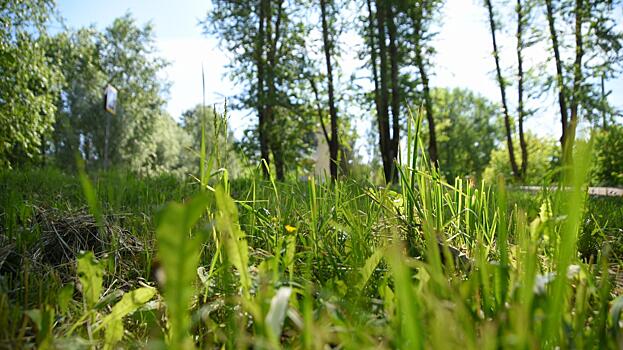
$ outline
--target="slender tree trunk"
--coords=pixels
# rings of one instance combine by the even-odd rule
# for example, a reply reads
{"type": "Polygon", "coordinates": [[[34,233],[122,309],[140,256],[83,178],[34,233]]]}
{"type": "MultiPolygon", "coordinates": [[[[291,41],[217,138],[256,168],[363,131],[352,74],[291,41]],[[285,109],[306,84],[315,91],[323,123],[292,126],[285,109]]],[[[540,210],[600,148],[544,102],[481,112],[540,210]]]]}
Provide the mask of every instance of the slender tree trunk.
{"type": "Polygon", "coordinates": [[[524,84],[523,57],[522,52],[524,43],[523,42],[523,29],[524,22],[522,2],[521,0],[517,0],[516,10],[517,14],[517,48],[518,70],[518,123],[521,154],[522,163],[521,164],[521,176],[524,180],[527,172],[528,160],[528,152],[524,132],[524,126],[523,124],[525,115],[524,106],[524,84]]]}
{"type": "Polygon", "coordinates": [[[605,73],[602,73],[601,78],[601,97],[602,117],[602,127],[603,131],[608,129],[606,113],[607,106],[606,101],[605,86],[604,82],[605,78],[605,73]]]}
{"type": "Polygon", "coordinates": [[[416,57],[417,65],[419,70],[423,85],[424,103],[429,131],[429,142],[428,149],[430,161],[433,166],[438,166],[438,155],[436,135],[436,126],[434,117],[433,106],[429,85],[429,80],[422,56],[420,51],[416,51],[416,57]]]}
{"type": "Polygon", "coordinates": [[[565,148],[563,151],[570,158],[575,138],[575,132],[579,118],[579,114],[578,109],[582,95],[581,86],[583,78],[582,75],[583,45],[582,25],[584,10],[583,0],[575,0],[575,42],[576,46],[575,50],[574,73],[573,89],[571,98],[570,117],[568,128],[566,134],[565,148]]]}
{"type": "Polygon", "coordinates": [[[328,85],[329,108],[331,125],[331,136],[328,141],[330,154],[330,171],[332,179],[337,179],[338,171],[338,161],[339,147],[337,110],[335,104],[334,96],[333,75],[331,56],[333,45],[329,38],[329,32],[326,7],[326,0],[320,0],[322,19],[323,44],[324,50],[327,73],[328,85]]]}
{"type": "MultiPolygon", "coordinates": [[[[257,97],[257,106],[260,149],[261,158],[269,165],[270,164],[269,151],[269,147],[267,137],[267,129],[265,111],[265,107],[264,84],[265,78],[263,54],[264,48],[264,38],[265,34],[264,29],[264,23],[266,19],[266,0],[259,0],[259,23],[256,41],[256,50],[255,54],[256,58],[258,86],[257,97]]],[[[269,178],[269,167],[262,166],[264,177],[269,178]]]]}
{"type": "Polygon", "coordinates": [[[560,141],[561,143],[561,147],[564,151],[567,135],[568,123],[567,96],[566,98],[565,87],[563,77],[562,61],[560,56],[559,47],[558,36],[555,25],[555,15],[552,3],[552,0],[545,0],[546,8],[547,12],[546,12],[552,45],[552,49],[554,54],[556,69],[556,79],[558,90],[558,95],[561,120],[562,132],[560,141]]]}
{"type": "Polygon", "coordinates": [[[496,66],[497,78],[500,89],[502,104],[504,115],[504,120],[506,132],[507,145],[508,149],[511,167],[514,176],[517,180],[521,178],[520,172],[515,159],[514,148],[512,136],[512,130],[506,97],[505,82],[501,71],[499,55],[496,38],[496,28],[491,0],[485,0],[489,15],[489,20],[493,46],[493,53],[496,66]]]}
{"type": "Polygon", "coordinates": [[[423,56],[421,44],[423,12],[423,6],[419,6],[416,10],[414,18],[415,42],[415,58],[422,82],[424,97],[424,103],[429,131],[429,142],[428,149],[430,162],[434,166],[438,166],[438,155],[436,135],[436,129],[433,109],[433,105],[429,85],[429,80],[423,56]]]}
{"type": "Polygon", "coordinates": [[[317,89],[316,83],[313,77],[310,76],[309,79],[312,90],[313,91],[316,102],[317,112],[323,134],[328,145],[329,143],[330,145],[331,140],[324,121],[322,108],[321,105],[318,88],[317,89]]]}
{"type": "Polygon", "coordinates": [[[381,106],[381,102],[379,76],[377,66],[377,51],[375,43],[376,29],[374,23],[375,19],[371,4],[371,0],[367,0],[367,6],[369,15],[368,32],[368,38],[370,50],[371,64],[374,86],[374,97],[377,119],[377,126],[379,137],[379,147],[383,162],[385,162],[383,155],[387,153],[383,139],[383,133],[382,131],[384,127],[383,118],[383,114],[381,106]]]}
{"type": "MultiPolygon", "coordinates": [[[[387,3],[386,13],[389,41],[390,68],[391,80],[391,100],[392,122],[392,135],[390,141],[391,159],[393,163],[396,158],[397,160],[400,138],[400,94],[399,71],[399,64],[398,49],[396,44],[397,30],[394,21],[394,15],[391,3],[387,3]]],[[[396,181],[398,179],[397,172],[392,164],[392,181],[396,181]]]]}
{"type": "Polygon", "coordinates": [[[279,0],[275,21],[274,30],[274,37],[272,33],[272,22],[273,18],[271,5],[269,0],[269,5],[267,35],[270,41],[270,45],[267,53],[268,63],[267,86],[268,84],[268,101],[266,111],[266,115],[269,121],[268,124],[270,126],[269,137],[270,139],[269,144],[273,157],[277,179],[281,181],[285,176],[285,163],[283,157],[282,141],[279,133],[277,129],[277,124],[275,113],[275,106],[277,105],[275,68],[277,63],[277,49],[280,36],[280,30],[283,5],[283,0],[279,0]]]}
{"type": "Polygon", "coordinates": [[[393,160],[390,144],[388,100],[389,102],[387,68],[387,49],[386,44],[385,21],[386,16],[384,7],[386,3],[382,0],[376,1],[376,18],[378,34],[380,65],[379,69],[380,75],[380,93],[379,104],[381,115],[379,116],[381,125],[379,132],[382,154],[384,173],[386,181],[390,182],[392,178],[393,168],[393,160]]]}

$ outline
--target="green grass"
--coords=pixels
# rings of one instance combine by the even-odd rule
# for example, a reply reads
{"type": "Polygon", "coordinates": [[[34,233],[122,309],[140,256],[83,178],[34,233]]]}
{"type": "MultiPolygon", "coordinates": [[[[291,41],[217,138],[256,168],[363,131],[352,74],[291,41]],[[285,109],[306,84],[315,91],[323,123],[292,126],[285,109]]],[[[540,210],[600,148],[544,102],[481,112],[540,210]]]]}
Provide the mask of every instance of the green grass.
{"type": "MultiPolygon", "coordinates": [[[[505,187],[472,186],[458,179],[449,185],[411,150],[401,169],[401,182],[388,188],[347,179],[334,182],[310,181],[277,183],[261,179],[259,170],[245,179],[229,180],[223,172],[208,181],[208,170],[198,180],[180,180],[173,177],[143,178],[120,172],[89,174],[88,179],[49,168],[0,173],[0,239],[0,348],[38,347],[43,348],[135,347],[202,348],[402,348],[473,349],[522,348],[617,348],[623,346],[619,321],[623,300],[607,269],[620,265],[623,206],[620,199],[586,198],[582,190],[587,166],[579,164],[566,176],[570,191],[545,191],[536,195],[505,191],[505,187]],[[61,249],[55,264],[48,263],[53,249],[61,249]],[[76,247],[95,252],[79,254],[76,247]],[[588,243],[591,254],[581,252],[588,243]]],[[[408,138],[414,151],[420,142],[413,133],[408,138]]]]}

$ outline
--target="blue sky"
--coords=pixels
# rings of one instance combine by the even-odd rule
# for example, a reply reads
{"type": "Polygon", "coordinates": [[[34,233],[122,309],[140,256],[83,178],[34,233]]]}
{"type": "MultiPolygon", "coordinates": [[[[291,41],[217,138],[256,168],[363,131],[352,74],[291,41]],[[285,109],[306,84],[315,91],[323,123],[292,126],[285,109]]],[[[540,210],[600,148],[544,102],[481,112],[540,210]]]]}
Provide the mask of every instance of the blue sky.
{"type": "MultiPolygon", "coordinates": [[[[226,96],[236,95],[236,88],[226,75],[225,65],[228,61],[227,53],[219,50],[216,39],[205,36],[197,22],[204,18],[210,7],[210,0],[108,0],[104,1],[84,0],[58,0],[57,4],[60,13],[66,20],[66,24],[75,28],[94,24],[101,30],[129,10],[140,25],[151,20],[155,27],[156,42],[162,56],[171,63],[162,75],[172,82],[167,109],[173,117],[178,118],[184,110],[191,108],[202,100],[201,71],[203,65],[206,75],[206,99],[209,104],[222,102],[226,96]]],[[[493,78],[494,62],[490,55],[491,49],[490,35],[488,31],[486,12],[478,0],[447,0],[442,15],[443,21],[434,43],[437,53],[434,59],[433,75],[431,82],[432,86],[469,88],[494,101],[499,101],[499,91],[493,78]]],[[[543,136],[559,137],[558,117],[554,96],[546,96],[544,100],[533,102],[541,107],[540,112],[528,120],[527,126],[530,131],[543,136]]],[[[501,57],[503,65],[510,67],[514,61],[514,44],[511,33],[500,32],[498,38],[503,49],[501,57]]],[[[243,112],[233,112],[232,123],[236,136],[240,137],[244,128],[254,121],[254,116],[243,112]]],[[[623,110],[623,78],[607,83],[607,89],[614,90],[609,101],[623,110]]],[[[354,56],[348,54],[356,50],[346,49],[340,63],[345,72],[353,72],[360,64],[354,56]]],[[[529,59],[539,60],[548,54],[544,45],[538,45],[527,53],[529,59]]],[[[361,137],[370,123],[363,121],[358,129],[361,137]]],[[[515,99],[515,90],[508,90],[510,100],[515,99]]],[[[353,37],[344,40],[356,44],[358,39],[353,37]]]]}

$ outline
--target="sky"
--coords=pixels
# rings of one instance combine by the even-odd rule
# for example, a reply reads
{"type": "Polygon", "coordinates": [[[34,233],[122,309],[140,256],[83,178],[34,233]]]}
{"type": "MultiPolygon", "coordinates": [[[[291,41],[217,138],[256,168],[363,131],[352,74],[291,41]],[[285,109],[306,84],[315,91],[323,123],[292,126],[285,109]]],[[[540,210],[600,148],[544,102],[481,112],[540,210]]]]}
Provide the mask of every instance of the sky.
{"type": "MultiPolygon", "coordinates": [[[[99,29],[104,29],[116,18],[130,11],[140,25],[150,21],[155,25],[156,44],[160,51],[160,56],[171,62],[162,75],[172,83],[166,109],[175,119],[179,118],[182,112],[202,102],[202,66],[205,73],[207,104],[222,103],[226,97],[234,96],[239,90],[227,76],[228,53],[219,48],[217,39],[203,34],[199,21],[205,17],[210,7],[210,0],[108,0],[104,1],[86,0],[57,0],[58,10],[69,27],[77,28],[93,24],[99,29]]],[[[431,86],[468,88],[494,101],[500,101],[500,94],[493,75],[495,66],[491,54],[491,44],[486,12],[478,0],[447,0],[441,16],[442,20],[434,44],[437,52],[433,60],[431,86]]],[[[532,103],[541,107],[537,114],[527,120],[527,129],[540,136],[559,137],[559,121],[554,96],[546,96],[532,103]]],[[[498,39],[502,48],[501,60],[504,66],[512,67],[514,60],[514,44],[511,33],[499,32],[498,39]]],[[[236,137],[241,137],[243,130],[253,123],[255,116],[250,113],[233,111],[231,122],[236,137]]],[[[608,101],[623,110],[623,77],[607,83],[606,90],[613,90],[608,101]]],[[[361,63],[354,56],[355,50],[346,50],[340,62],[345,72],[353,72],[361,63]]],[[[539,60],[547,55],[547,48],[545,43],[536,46],[526,53],[527,60],[539,60]]],[[[357,128],[361,138],[371,123],[367,122],[357,128]]],[[[512,102],[516,95],[515,91],[510,89],[507,93],[512,102]]]]}

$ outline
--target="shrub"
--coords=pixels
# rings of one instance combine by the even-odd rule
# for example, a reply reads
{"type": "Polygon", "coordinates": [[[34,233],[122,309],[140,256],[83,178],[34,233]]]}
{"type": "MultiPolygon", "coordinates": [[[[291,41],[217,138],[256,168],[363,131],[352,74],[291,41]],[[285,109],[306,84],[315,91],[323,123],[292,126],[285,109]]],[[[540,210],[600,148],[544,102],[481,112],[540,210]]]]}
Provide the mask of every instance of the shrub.
{"type": "Polygon", "coordinates": [[[594,165],[592,182],[594,185],[609,186],[623,186],[623,159],[621,156],[623,153],[623,126],[619,125],[613,125],[606,130],[600,131],[595,134],[595,144],[594,149],[595,153],[594,157],[595,161],[594,165]]]}

